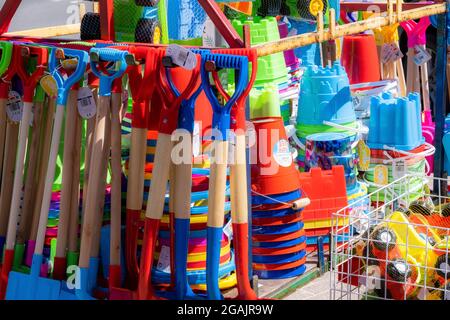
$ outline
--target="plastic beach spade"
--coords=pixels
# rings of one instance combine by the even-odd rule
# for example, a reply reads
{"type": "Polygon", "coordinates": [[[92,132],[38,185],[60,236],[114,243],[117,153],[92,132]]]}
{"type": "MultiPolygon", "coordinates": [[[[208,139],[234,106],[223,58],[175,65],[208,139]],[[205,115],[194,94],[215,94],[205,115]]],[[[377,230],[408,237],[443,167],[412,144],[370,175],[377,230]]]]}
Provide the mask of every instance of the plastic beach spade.
{"type": "Polygon", "coordinates": [[[33,257],[30,275],[15,272],[11,272],[6,295],[6,299],[16,300],[20,299],[33,300],[44,300],[67,299],[64,294],[60,281],[39,277],[41,267],[43,260],[43,250],[45,239],[45,234],[50,204],[52,185],[54,176],[63,119],[69,90],[83,75],[86,68],[88,58],[87,53],[78,50],[64,49],[64,53],[65,57],[72,57],[78,59],[78,65],[74,73],[65,79],[57,70],[61,67],[57,66],[56,50],[52,50],[50,58],[50,69],[57,82],[58,89],[57,108],[54,123],[51,148],[46,177],[44,195],[41,207],[38,231],[35,250],[33,257]]]}
{"type": "Polygon", "coordinates": [[[94,242],[94,233],[101,231],[96,229],[96,215],[98,215],[99,205],[98,199],[104,195],[104,190],[107,166],[103,165],[106,159],[104,155],[109,153],[109,147],[106,137],[110,133],[105,130],[110,110],[112,86],[114,80],[121,77],[127,68],[126,56],[128,52],[108,48],[98,49],[94,48],[90,50],[91,60],[91,69],[100,80],[99,96],[99,107],[97,111],[97,123],[93,139],[93,147],[91,156],[89,190],[86,200],[86,206],[83,220],[82,235],[80,249],[79,270],[80,284],[76,291],[77,299],[86,300],[92,299],[90,292],[95,282],[91,277],[96,277],[98,261],[98,257],[92,256],[92,249],[94,242]],[[115,65],[116,69],[107,73],[100,71],[98,65],[100,61],[105,62],[111,62],[115,65]]]}
{"type": "Polygon", "coordinates": [[[17,226],[20,210],[20,200],[25,163],[26,149],[28,141],[29,126],[32,114],[34,92],[38,82],[44,73],[48,61],[47,52],[45,48],[23,46],[15,45],[13,49],[13,62],[10,67],[10,73],[13,69],[15,74],[21,79],[24,89],[24,95],[23,99],[24,103],[22,117],[19,130],[19,141],[17,151],[15,166],[13,188],[8,225],[8,230],[6,240],[4,265],[3,264],[0,282],[0,295],[4,295],[9,273],[12,266],[11,262],[14,256],[14,250],[17,231],[17,226]],[[31,74],[26,71],[26,61],[24,58],[24,51],[27,57],[37,57],[37,66],[31,74]]]}
{"type": "MultiPolygon", "coordinates": [[[[236,104],[231,110],[231,121],[230,126],[234,131],[235,137],[234,158],[230,166],[230,175],[231,207],[233,235],[233,241],[236,258],[236,271],[238,291],[238,299],[251,300],[257,299],[256,294],[250,286],[249,274],[248,247],[248,206],[247,183],[247,165],[245,148],[245,132],[246,128],[245,105],[246,100],[256,79],[258,67],[257,62],[257,56],[255,50],[241,49],[232,49],[230,53],[234,55],[240,56],[245,59],[241,61],[237,60],[233,63],[224,67],[235,69],[242,63],[241,69],[236,74],[238,78],[237,84],[244,87],[238,89],[239,94],[237,97],[236,104]],[[248,66],[249,61],[252,67],[250,79],[242,82],[241,78],[247,78],[248,66]]],[[[213,76],[216,87],[228,102],[234,99],[226,93],[217,77],[217,71],[213,71],[213,76]]],[[[212,104],[215,112],[218,105],[217,99],[212,104]]],[[[207,98],[212,99],[211,91],[210,90],[207,98]]],[[[217,247],[214,243],[212,247],[215,251],[217,247]]],[[[221,50],[215,50],[214,53],[221,53],[221,50]]],[[[208,248],[211,248],[211,243],[208,241],[208,248]]],[[[203,80],[207,79],[203,75],[203,80]]]]}
{"type": "MultiPolygon", "coordinates": [[[[239,111],[244,111],[243,103],[250,90],[248,83],[248,58],[244,56],[228,56],[220,54],[207,54],[203,56],[202,67],[202,81],[205,92],[213,108],[214,113],[213,126],[220,134],[214,139],[215,161],[211,165],[211,172],[209,188],[210,192],[210,198],[208,202],[207,238],[207,295],[209,299],[221,299],[222,297],[219,287],[218,278],[218,273],[220,261],[220,242],[223,230],[223,215],[225,200],[226,173],[228,148],[227,133],[231,125],[230,120],[233,106],[236,104],[233,122],[235,128],[242,129],[242,125],[245,121],[245,115],[239,111]],[[209,74],[217,68],[235,69],[236,75],[236,88],[232,97],[228,97],[225,93],[216,74],[214,77],[216,86],[228,101],[222,106],[215,95],[209,82],[209,74]],[[215,67],[210,70],[211,63],[215,67]]],[[[245,151],[245,135],[243,141],[240,135],[236,135],[236,155],[239,159],[233,167],[234,172],[232,176],[236,178],[236,170],[241,171],[240,162],[245,168],[245,154],[240,153],[239,145],[243,142],[245,151]]],[[[232,205],[232,211],[237,219],[236,223],[247,226],[246,221],[247,217],[244,218],[237,213],[235,209],[242,209],[245,203],[240,207],[236,200],[244,200],[235,193],[232,197],[236,203],[232,205]]],[[[239,292],[247,298],[256,298],[255,294],[244,294],[247,288],[245,284],[246,280],[242,279],[239,292]]],[[[231,183],[236,193],[236,181],[231,177],[231,183]]],[[[256,59],[252,60],[253,66],[256,67],[256,59]]],[[[236,51],[236,54],[245,54],[245,52],[236,51]]],[[[241,247],[247,244],[240,243],[241,247]]],[[[247,186],[245,181],[242,186],[247,186]]],[[[242,231],[237,233],[243,235],[242,231]]],[[[244,210],[243,215],[247,216],[244,210]]]]}

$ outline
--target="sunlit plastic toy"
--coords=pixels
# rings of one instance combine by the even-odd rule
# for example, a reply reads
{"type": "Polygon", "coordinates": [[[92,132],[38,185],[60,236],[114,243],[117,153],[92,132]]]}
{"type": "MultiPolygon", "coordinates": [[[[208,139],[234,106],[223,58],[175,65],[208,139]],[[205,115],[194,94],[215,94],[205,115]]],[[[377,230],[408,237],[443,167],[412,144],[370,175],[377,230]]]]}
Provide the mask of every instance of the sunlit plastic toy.
{"type": "MultiPolygon", "coordinates": [[[[162,29],[160,21],[164,24],[166,23],[165,13],[166,9],[164,5],[165,1],[153,0],[114,0],[114,20],[115,40],[121,42],[130,42],[153,43],[157,44],[161,42],[162,34],[162,29]]],[[[88,12],[83,17],[81,24],[81,40],[94,40],[101,39],[101,31],[100,14],[88,12]]],[[[167,30],[166,26],[162,27],[167,30]]]]}

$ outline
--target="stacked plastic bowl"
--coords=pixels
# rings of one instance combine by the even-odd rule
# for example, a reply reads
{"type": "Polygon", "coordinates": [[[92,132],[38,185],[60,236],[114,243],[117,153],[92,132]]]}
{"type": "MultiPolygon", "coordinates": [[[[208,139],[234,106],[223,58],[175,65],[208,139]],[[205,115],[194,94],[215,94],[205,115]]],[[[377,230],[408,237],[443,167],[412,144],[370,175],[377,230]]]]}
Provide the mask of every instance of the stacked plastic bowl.
{"type": "Polygon", "coordinates": [[[252,240],[253,246],[252,251],[253,267],[254,273],[263,279],[278,279],[298,276],[305,272],[306,249],[306,241],[302,214],[302,210],[294,209],[293,203],[302,197],[299,181],[298,172],[295,168],[281,117],[268,117],[252,120],[256,134],[258,161],[252,165],[252,240]],[[268,154],[266,159],[261,158],[261,150],[266,150],[268,154]]]}
{"type": "MultiPolygon", "coordinates": [[[[191,200],[191,211],[190,232],[187,263],[188,281],[193,288],[200,290],[206,290],[206,263],[207,241],[207,223],[209,175],[210,171],[208,168],[193,168],[191,200]]],[[[234,256],[231,247],[232,234],[231,229],[231,205],[229,201],[230,189],[227,181],[225,210],[224,213],[224,230],[221,242],[219,278],[219,284],[221,289],[227,289],[233,287],[236,283],[236,279],[233,273],[235,269],[234,256]]],[[[153,278],[155,283],[164,284],[169,284],[171,277],[170,259],[168,255],[171,249],[169,204],[170,200],[169,196],[166,197],[165,212],[161,221],[158,243],[155,250],[155,266],[153,270],[153,278]]]]}

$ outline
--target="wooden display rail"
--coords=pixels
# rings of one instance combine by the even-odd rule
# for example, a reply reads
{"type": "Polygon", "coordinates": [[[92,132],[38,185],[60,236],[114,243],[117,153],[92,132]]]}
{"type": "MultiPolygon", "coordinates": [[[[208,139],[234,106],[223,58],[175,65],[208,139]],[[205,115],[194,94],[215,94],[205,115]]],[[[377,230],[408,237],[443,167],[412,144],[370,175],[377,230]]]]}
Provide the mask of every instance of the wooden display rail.
{"type": "Polygon", "coordinates": [[[3,36],[10,37],[28,37],[45,38],[49,38],[63,36],[78,34],[80,33],[80,24],[71,24],[69,25],[65,25],[49,27],[37,28],[28,30],[24,30],[13,32],[3,34],[3,36]]]}
{"type": "Polygon", "coordinates": [[[369,30],[394,24],[399,22],[417,19],[428,16],[445,13],[446,9],[446,4],[444,3],[422,6],[423,7],[402,11],[402,0],[397,0],[395,13],[393,2],[388,2],[388,8],[387,12],[380,13],[379,16],[356,22],[338,26],[336,24],[336,17],[333,9],[330,9],[330,29],[324,29],[323,18],[322,14],[319,15],[317,21],[317,32],[307,33],[278,40],[255,46],[253,48],[257,49],[258,56],[264,56],[297,48],[315,43],[320,43],[325,41],[332,40],[348,35],[357,34],[369,30]]]}

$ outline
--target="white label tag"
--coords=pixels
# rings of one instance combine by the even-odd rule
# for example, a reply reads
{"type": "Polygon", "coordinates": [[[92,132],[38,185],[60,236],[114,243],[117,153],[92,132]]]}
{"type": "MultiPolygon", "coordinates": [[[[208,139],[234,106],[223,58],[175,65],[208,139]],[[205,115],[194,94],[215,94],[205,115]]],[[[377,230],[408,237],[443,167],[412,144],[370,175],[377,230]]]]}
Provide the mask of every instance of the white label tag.
{"type": "Polygon", "coordinates": [[[428,53],[428,51],[421,46],[415,46],[415,54],[413,59],[415,64],[419,66],[420,66],[427,62],[431,60],[432,56],[428,53]]]}
{"type": "Polygon", "coordinates": [[[390,44],[385,44],[382,46],[381,57],[382,62],[385,63],[393,62],[403,57],[403,55],[399,47],[394,43],[388,43],[390,44]]]}
{"type": "Polygon", "coordinates": [[[197,63],[197,58],[195,54],[191,51],[181,46],[177,45],[169,45],[166,51],[166,55],[172,58],[172,62],[177,65],[187,70],[192,70],[196,67],[197,63]]]}
{"type": "Polygon", "coordinates": [[[161,246],[161,249],[157,265],[157,269],[164,272],[169,273],[171,272],[170,265],[170,248],[167,246],[163,246],[165,245],[161,246]]]}
{"type": "Polygon", "coordinates": [[[223,233],[226,235],[229,240],[230,241],[231,241],[233,237],[232,224],[232,220],[230,219],[224,227],[223,229],[223,233]]]}
{"type": "Polygon", "coordinates": [[[286,140],[282,139],[277,142],[274,146],[273,152],[273,156],[275,160],[278,164],[279,165],[283,167],[288,167],[292,164],[293,160],[292,153],[291,155],[289,142],[286,140]]]}
{"type": "Polygon", "coordinates": [[[227,137],[228,143],[228,160],[227,160],[229,164],[234,164],[235,162],[235,152],[236,140],[236,136],[234,132],[230,130],[228,134],[228,139],[227,137]]]}
{"type": "Polygon", "coordinates": [[[77,104],[79,113],[81,117],[85,119],[89,119],[96,115],[96,106],[94,98],[91,89],[90,89],[86,87],[82,87],[78,92],[77,104]]]}
{"type": "Polygon", "coordinates": [[[396,43],[391,43],[391,47],[392,55],[390,59],[390,62],[393,62],[398,60],[402,58],[403,57],[403,53],[401,51],[399,47],[396,43]]]}
{"type": "Polygon", "coordinates": [[[381,57],[382,63],[387,63],[389,60],[391,53],[391,49],[390,44],[383,44],[381,52],[381,57]]]}
{"type": "Polygon", "coordinates": [[[398,161],[394,161],[392,165],[392,173],[394,180],[400,179],[402,177],[406,175],[407,171],[406,164],[405,160],[396,160],[398,161]]]}
{"type": "Polygon", "coordinates": [[[200,156],[201,152],[201,146],[200,127],[200,121],[196,121],[194,122],[193,135],[193,146],[192,150],[193,152],[193,156],[196,157],[200,156]]]}
{"type": "Polygon", "coordinates": [[[6,110],[8,117],[12,122],[16,122],[17,123],[21,121],[22,117],[23,107],[23,103],[21,97],[18,92],[14,91],[10,91],[9,94],[8,100],[6,106],[6,110]]]}

